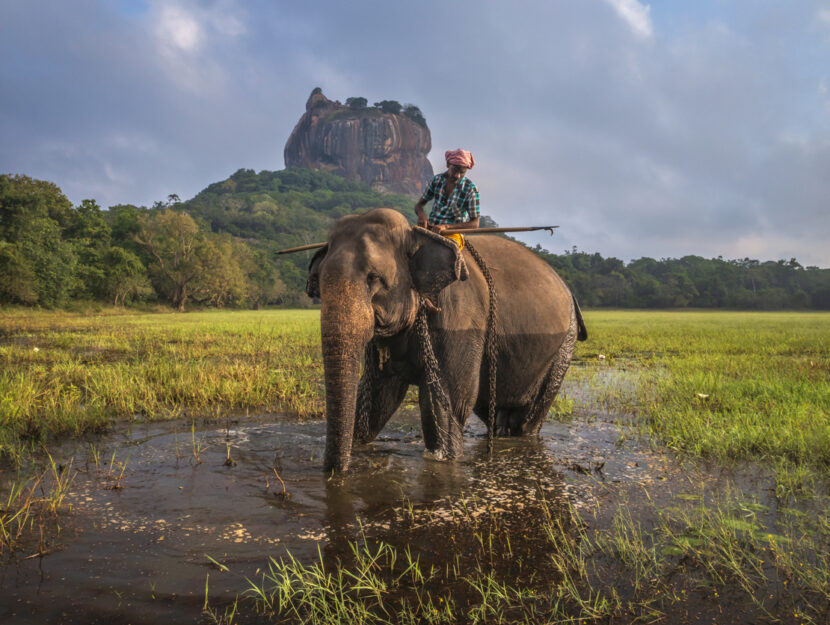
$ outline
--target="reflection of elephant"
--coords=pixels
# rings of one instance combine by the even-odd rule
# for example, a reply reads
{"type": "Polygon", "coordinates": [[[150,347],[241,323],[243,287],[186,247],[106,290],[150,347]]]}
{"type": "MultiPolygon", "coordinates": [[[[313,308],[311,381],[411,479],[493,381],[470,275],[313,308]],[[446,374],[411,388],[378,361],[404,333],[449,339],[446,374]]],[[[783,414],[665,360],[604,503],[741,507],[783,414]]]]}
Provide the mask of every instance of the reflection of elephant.
{"type": "MultiPolygon", "coordinates": [[[[371,442],[399,406],[410,384],[418,385],[423,434],[427,449],[438,457],[454,458],[462,454],[462,428],[471,410],[487,422],[489,401],[488,360],[485,355],[489,294],[487,280],[466,247],[461,253],[455,244],[426,230],[411,227],[401,213],[388,209],[375,209],[363,215],[344,217],[334,224],[326,246],[314,256],[309,267],[308,294],[321,297],[321,324],[327,409],[326,470],[344,471],[348,466],[353,442],[371,442]],[[420,306],[426,306],[429,335],[440,372],[438,385],[446,401],[434,401],[436,382],[425,362],[423,342],[414,328],[420,306]],[[361,360],[365,353],[365,368],[358,388],[361,360]]],[[[474,245],[489,268],[498,301],[495,334],[497,372],[495,434],[504,436],[537,433],[567,370],[578,333],[585,336],[584,324],[571,293],[550,266],[519,244],[499,237],[475,236],[474,245]]]]}

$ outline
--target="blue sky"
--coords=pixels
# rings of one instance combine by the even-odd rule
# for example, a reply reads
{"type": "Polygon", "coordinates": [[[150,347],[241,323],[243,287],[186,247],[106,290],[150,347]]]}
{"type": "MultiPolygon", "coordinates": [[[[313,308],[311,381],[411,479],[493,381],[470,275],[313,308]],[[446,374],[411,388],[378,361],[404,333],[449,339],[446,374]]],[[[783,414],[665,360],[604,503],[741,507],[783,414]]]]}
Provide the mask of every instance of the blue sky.
{"type": "Polygon", "coordinates": [[[647,3],[634,0],[453,1],[409,3],[323,0],[313,3],[290,0],[76,0],[72,2],[0,0],[0,171],[52,180],[76,203],[91,197],[105,207],[117,203],[151,204],[173,192],[186,199],[239,168],[282,169],[284,145],[312,88],[319,86],[329,98],[393,99],[420,106],[432,131],[434,167],[439,170],[444,149],[462,147],[473,150],[478,165],[469,174],[481,190],[483,211],[504,225],[559,224],[555,238],[526,238],[556,252],[573,247],[629,260],[643,256],[675,257],[687,254],[761,259],[798,258],[802,263],[830,267],[830,15],[830,1],[715,0],[647,3]]]}

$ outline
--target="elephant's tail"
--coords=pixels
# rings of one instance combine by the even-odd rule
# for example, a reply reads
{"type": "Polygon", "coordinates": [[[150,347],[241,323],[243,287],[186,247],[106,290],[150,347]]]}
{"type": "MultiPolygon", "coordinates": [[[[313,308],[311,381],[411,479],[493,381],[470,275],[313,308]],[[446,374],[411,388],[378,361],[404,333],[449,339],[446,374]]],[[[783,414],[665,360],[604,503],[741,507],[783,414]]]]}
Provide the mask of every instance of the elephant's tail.
{"type": "Polygon", "coordinates": [[[587,340],[588,336],[587,329],[585,325],[583,317],[579,306],[576,297],[572,295],[576,317],[578,325],[577,341],[583,341],[587,340]]]}

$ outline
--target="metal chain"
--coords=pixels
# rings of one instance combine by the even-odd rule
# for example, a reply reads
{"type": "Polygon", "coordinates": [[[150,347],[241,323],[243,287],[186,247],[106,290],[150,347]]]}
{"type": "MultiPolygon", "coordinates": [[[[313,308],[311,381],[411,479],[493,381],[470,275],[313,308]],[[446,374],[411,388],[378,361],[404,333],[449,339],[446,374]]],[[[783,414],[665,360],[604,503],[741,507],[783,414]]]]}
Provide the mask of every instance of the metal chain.
{"type": "Polygon", "coordinates": [[[496,402],[496,383],[497,367],[495,327],[497,310],[497,295],[493,279],[488,267],[483,258],[468,239],[465,246],[481,270],[487,284],[489,299],[489,306],[485,340],[485,352],[488,363],[489,391],[488,419],[487,423],[488,431],[488,452],[492,455],[495,422],[496,402]]]}
{"type": "MultiPolygon", "coordinates": [[[[441,381],[440,366],[434,352],[429,332],[427,318],[427,305],[423,296],[419,296],[419,307],[415,323],[416,331],[420,340],[425,371],[425,384],[432,415],[437,416],[440,411],[452,418],[449,414],[451,404],[441,381]]],[[[440,425],[440,419],[435,419],[436,433],[441,441],[438,448],[443,450],[449,433],[440,425]]]]}
{"type": "Polygon", "coordinates": [[[435,355],[428,329],[427,314],[427,307],[422,296],[421,299],[415,325],[420,340],[426,376],[426,385],[430,395],[430,400],[433,405],[437,402],[443,410],[448,411],[451,405],[441,382],[440,366],[435,355]]]}
{"type": "MultiPolygon", "coordinates": [[[[379,377],[379,360],[374,340],[370,340],[366,347],[364,355],[364,369],[358,388],[356,429],[367,429],[371,412],[373,408],[373,400],[372,395],[373,391],[376,387],[379,377]]],[[[366,434],[366,432],[360,432],[360,434],[366,434]]]]}

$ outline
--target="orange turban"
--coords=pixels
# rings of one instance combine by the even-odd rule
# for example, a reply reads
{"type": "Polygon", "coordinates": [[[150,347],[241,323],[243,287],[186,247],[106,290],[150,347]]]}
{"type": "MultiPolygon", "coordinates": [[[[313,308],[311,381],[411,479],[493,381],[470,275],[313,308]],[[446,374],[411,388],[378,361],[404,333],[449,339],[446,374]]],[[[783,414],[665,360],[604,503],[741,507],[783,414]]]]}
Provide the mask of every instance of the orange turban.
{"type": "Polygon", "coordinates": [[[471,152],[459,148],[455,150],[449,150],[445,152],[445,159],[447,163],[461,166],[471,170],[474,166],[475,161],[471,152]]]}

